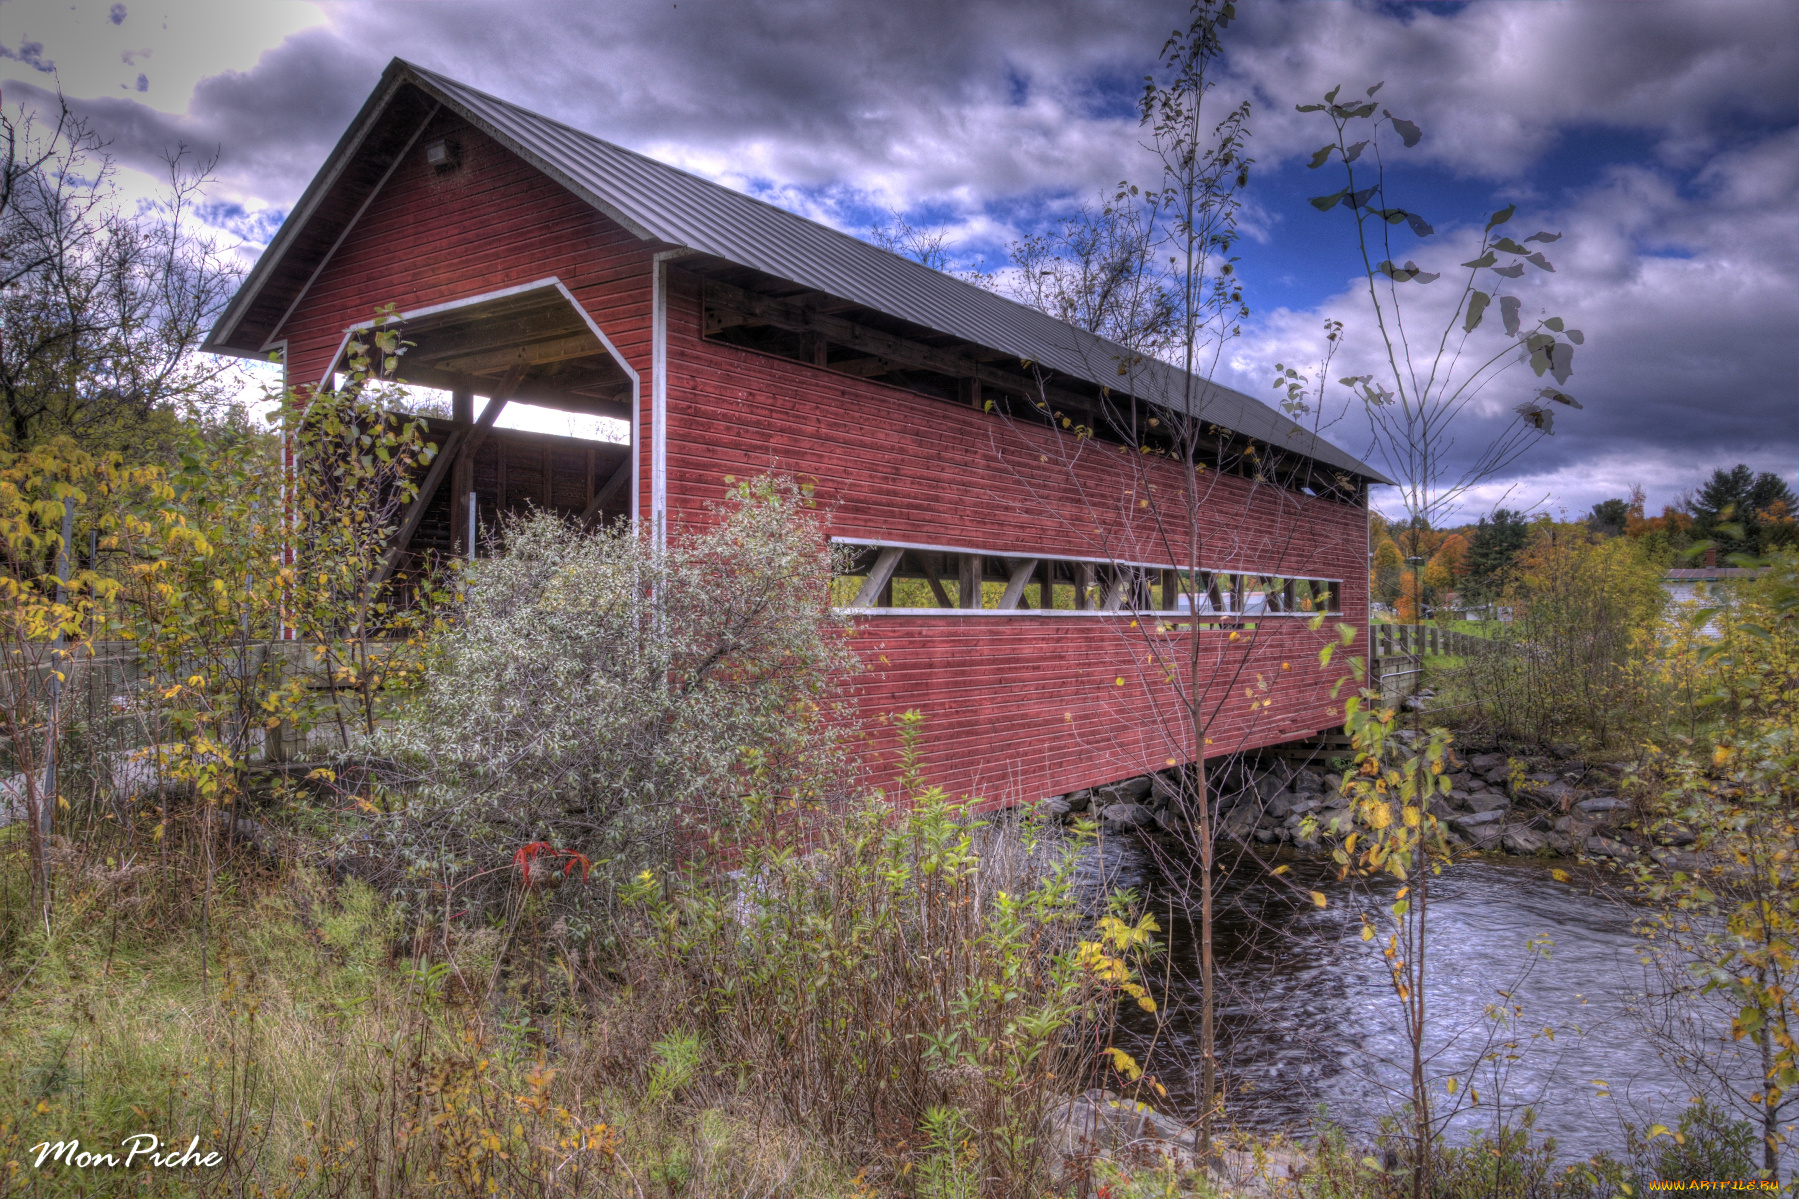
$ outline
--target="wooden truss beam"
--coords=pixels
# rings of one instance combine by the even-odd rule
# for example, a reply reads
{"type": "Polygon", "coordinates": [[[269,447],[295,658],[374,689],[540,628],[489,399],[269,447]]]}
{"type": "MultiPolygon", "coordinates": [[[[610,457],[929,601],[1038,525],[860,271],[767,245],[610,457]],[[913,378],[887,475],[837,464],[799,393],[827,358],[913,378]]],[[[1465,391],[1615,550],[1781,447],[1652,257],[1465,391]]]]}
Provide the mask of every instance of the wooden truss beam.
{"type": "Polygon", "coordinates": [[[921,568],[927,582],[940,606],[947,609],[956,607],[950,598],[940,578],[930,563],[928,556],[920,555],[920,562],[921,568]]]}
{"type": "Polygon", "coordinates": [[[630,481],[635,453],[634,447],[633,454],[627,457],[596,492],[579,519],[579,525],[587,526],[602,512],[604,508],[630,481]]]}
{"type": "Polygon", "coordinates": [[[466,429],[454,429],[435,456],[417,493],[408,508],[392,545],[374,576],[371,586],[378,587],[390,577],[417,531],[427,508],[457,457],[458,445],[465,438],[466,429]]]}
{"type": "Polygon", "coordinates": [[[1026,588],[1032,579],[1040,560],[1035,557],[1008,561],[1009,577],[997,607],[1002,610],[1010,610],[1019,607],[1026,588]]]}
{"type": "Polygon", "coordinates": [[[892,366],[926,370],[953,378],[974,380],[1001,393],[1036,398],[1086,411],[1092,409],[1094,399],[1063,387],[1044,385],[1040,398],[1036,381],[990,367],[972,354],[959,349],[930,346],[823,313],[801,303],[758,294],[725,283],[704,280],[705,306],[722,315],[706,318],[707,331],[742,324],[766,324],[796,332],[818,334],[833,344],[860,351],[869,357],[888,360],[892,366]]]}
{"type": "Polygon", "coordinates": [[[889,547],[881,550],[865,582],[850,605],[856,608],[871,607],[875,606],[899,564],[904,551],[898,548],[889,547]]]}

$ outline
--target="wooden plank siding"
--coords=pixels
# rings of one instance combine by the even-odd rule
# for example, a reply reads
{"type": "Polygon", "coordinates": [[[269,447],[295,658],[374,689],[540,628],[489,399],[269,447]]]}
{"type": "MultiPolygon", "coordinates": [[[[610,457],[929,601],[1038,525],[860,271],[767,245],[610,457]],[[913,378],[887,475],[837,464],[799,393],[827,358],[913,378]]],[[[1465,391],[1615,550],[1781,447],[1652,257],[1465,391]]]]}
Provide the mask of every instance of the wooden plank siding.
{"type": "MultiPolygon", "coordinates": [[[[1101,557],[1179,563],[1186,552],[1165,545],[1142,502],[1179,496],[1175,468],[1159,459],[1143,463],[1156,493],[1142,490],[1124,451],[867,380],[705,339],[699,283],[671,263],[668,328],[668,490],[671,530],[700,525],[734,478],[779,471],[809,482],[833,535],[883,541],[969,546],[998,556],[1101,557]]],[[[858,619],[854,639],[867,668],[854,682],[874,761],[873,784],[891,781],[892,737],[877,717],[915,707],[925,710],[932,781],[995,800],[1026,800],[1144,772],[1192,756],[1166,683],[1145,658],[1144,632],[1128,617],[920,613],[858,619]]],[[[309,384],[325,374],[346,327],[389,301],[409,310],[557,276],[640,375],[639,506],[649,513],[652,254],[665,247],[639,240],[459,120],[439,116],[388,181],[281,329],[292,379],[309,384]],[[462,167],[442,177],[423,166],[423,145],[446,135],[461,142],[462,167]]],[[[1202,560],[1208,569],[1342,579],[1342,619],[1366,629],[1366,514],[1362,508],[1212,475],[1202,560]]],[[[1208,631],[1163,636],[1177,654],[1186,637],[1201,637],[1209,694],[1221,704],[1208,755],[1288,740],[1340,723],[1342,706],[1328,695],[1339,671],[1319,672],[1316,653],[1330,631],[1310,632],[1300,620],[1263,620],[1255,636],[1208,631]]],[[[543,453],[519,453],[520,435],[501,430],[477,456],[473,475],[486,521],[488,500],[547,494],[559,510],[583,507],[590,481],[552,453],[547,489],[543,453]]],[[[419,535],[448,536],[448,486],[419,535]]]]}
{"type": "Polygon", "coordinates": [[[651,256],[654,250],[460,119],[442,113],[434,119],[347,236],[277,334],[286,341],[289,378],[297,385],[313,385],[326,374],[348,326],[369,319],[377,307],[391,302],[406,310],[462,299],[556,276],[644,380],[645,444],[639,447],[639,503],[648,511],[647,393],[651,359],[650,300],[651,256]],[[454,137],[461,146],[462,166],[440,176],[425,163],[423,147],[442,137],[454,137]]]}
{"type": "MultiPolygon", "coordinates": [[[[1009,556],[1094,557],[1180,562],[1186,551],[1158,532],[1140,501],[1180,495],[1178,467],[1163,460],[1129,464],[1123,450],[902,390],[703,338],[698,281],[675,274],[669,300],[669,461],[670,525],[698,523],[735,479],[774,469],[807,480],[836,537],[982,548],[1009,556]]],[[[927,714],[927,756],[944,786],[1010,803],[1106,782],[1194,756],[1159,664],[1145,664],[1146,634],[1130,618],[976,615],[948,617],[921,613],[860,619],[856,639],[868,668],[858,683],[860,706],[882,778],[891,770],[892,744],[877,717],[917,707],[927,714]]],[[[1341,579],[1343,620],[1367,627],[1366,514],[1362,508],[1269,487],[1226,473],[1209,476],[1202,560],[1206,568],[1341,579]]],[[[1318,650],[1335,632],[1290,619],[1263,621],[1254,635],[1200,632],[1211,681],[1201,690],[1220,711],[1208,755],[1274,744],[1341,723],[1341,704],[1329,696],[1342,664],[1325,679],[1317,669],[1318,650]]]]}

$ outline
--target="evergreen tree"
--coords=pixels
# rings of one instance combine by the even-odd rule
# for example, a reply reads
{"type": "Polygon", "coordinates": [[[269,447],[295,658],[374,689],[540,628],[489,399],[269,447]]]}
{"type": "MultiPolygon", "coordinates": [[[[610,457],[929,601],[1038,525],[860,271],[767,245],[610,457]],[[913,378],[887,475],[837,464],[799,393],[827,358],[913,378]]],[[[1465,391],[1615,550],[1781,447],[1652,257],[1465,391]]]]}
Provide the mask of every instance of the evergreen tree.
{"type": "Polygon", "coordinates": [[[1470,595],[1488,598],[1497,595],[1503,584],[1503,576],[1528,539],[1528,524],[1521,513],[1505,509],[1497,509],[1490,520],[1484,516],[1480,519],[1470,539],[1466,559],[1466,586],[1470,595]]]}
{"type": "Polygon", "coordinates": [[[1690,503],[1695,537],[1713,540],[1722,555],[1741,552],[1759,556],[1795,541],[1794,515],[1796,506],[1793,492],[1779,476],[1771,472],[1754,473],[1748,465],[1739,463],[1731,469],[1718,468],[1690,503]]]}

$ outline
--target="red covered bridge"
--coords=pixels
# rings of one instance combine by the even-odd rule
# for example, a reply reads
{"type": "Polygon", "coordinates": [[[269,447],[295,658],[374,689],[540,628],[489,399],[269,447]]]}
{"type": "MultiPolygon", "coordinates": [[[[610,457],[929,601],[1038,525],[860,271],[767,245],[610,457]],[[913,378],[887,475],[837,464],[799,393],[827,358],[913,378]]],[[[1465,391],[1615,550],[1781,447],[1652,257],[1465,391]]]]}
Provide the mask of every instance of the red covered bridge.
{"type": "Polygon", "coordinates": [[[866,716],[924,709],[930,778],[995,800],[1028,800],[1144,773],[1167,764],[1289,741],[1341,723],[1318,652],[1337,620],[1367,629],[1366,496],[1378,473],[1254,399],[1186,377],[1019,304],[396,59],[212,332],[207,349],[254,358],[278,352],[294,385],[321,384],[340,368],[350,332],[391,302],[405,318],[405,379],[452,392],[452,419],[439,438],[454,463],[404,528],[404,553],[461,552],[471,496],[481,520],[527,503],[589,518],[629,517],[656,538],[699,520],[735,479],[779,471],[811,485],[835,539],[859,547],[857,573],[836,583],[869,668],[857,685],[866,716]],[[484,422],[506,402],[628,421],[629,444],[497,429],[479,437],[474,397],[489,396],[484,422]],[[1181,463],[1157,445],[1157,418],[1202,417],[1207,465],[1197,558],[1189,551],[1181,463]],[[1200,641],[1198,690],[1214,719],[1203,747],[1195,747],[1173,700],[1194,637],[1200,641]]]}

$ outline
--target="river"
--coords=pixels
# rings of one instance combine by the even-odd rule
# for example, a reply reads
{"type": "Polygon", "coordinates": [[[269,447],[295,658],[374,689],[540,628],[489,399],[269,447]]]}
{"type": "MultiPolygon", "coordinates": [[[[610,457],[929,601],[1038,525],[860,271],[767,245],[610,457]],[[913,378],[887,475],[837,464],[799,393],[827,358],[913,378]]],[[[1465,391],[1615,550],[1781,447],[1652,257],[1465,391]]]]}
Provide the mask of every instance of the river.
{"type": "MultiPolygon", "coordinates": [[[[1598,892],[1599,876],[1579,873],[1559,883],[1546,862],[1477,860],[1456,863],[1435,881],[1430,909],[1429,1044],[1439,1076],[1497,1051],[1503,1079],[1487,1064],[1472,1079],[1482,1104],[1464,1107],[1450,1125],[1456,1139],[1527,1103],[1536,1109],[1538,1134],[1554,1136],[1565,1161],[1623,1144],[1622,1121],[1674,1123],[1690,1092],[1648,1043],[1631,1003],[1646,987],[1630,910],[1598,892]],[[1513,1012],[1513,1020],[1496,1024],[1489,1008],[1513,1012]]],[[[1250,862],[1225,876],[1218,888],[1216,931],[1219,1045],[1231,1121],[1250,1129],[1302,1131],[1323,1108],[1336,1123],[1365,1135],[1404,1102],[1410,1061],[1400,1010],[1376,943],[1362,942],[1358,915],[1370,902],[1305,859],[1287,858],[1292,874],[1276,881],[1250,862]],[[1328,899],[1322,910],[1307,895],[1314,888],[1328,899]]],[[[1086,883],[1136,887],[1164,927],[1166,958],[1152,966],[1161,1009],[1155,1018],[1127,1007],[1121,1044],[1133,1050],[1169,1092],[1157,1105],[1185,1114],[1195,1110],[1198,1036],[1197,913],[1181,909],[1148,851],[1128,838],[1113,838],[1082,863],[1086,883]]]]}

